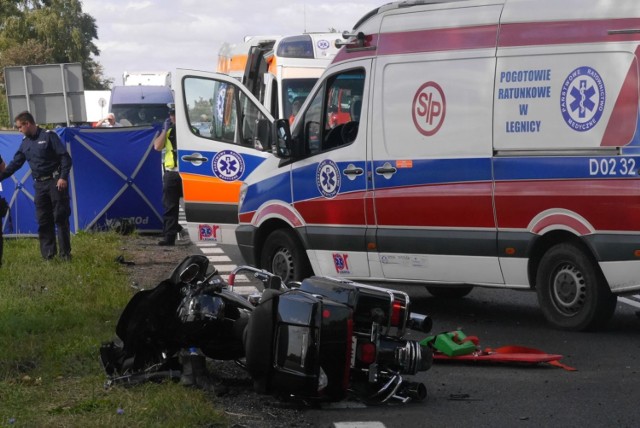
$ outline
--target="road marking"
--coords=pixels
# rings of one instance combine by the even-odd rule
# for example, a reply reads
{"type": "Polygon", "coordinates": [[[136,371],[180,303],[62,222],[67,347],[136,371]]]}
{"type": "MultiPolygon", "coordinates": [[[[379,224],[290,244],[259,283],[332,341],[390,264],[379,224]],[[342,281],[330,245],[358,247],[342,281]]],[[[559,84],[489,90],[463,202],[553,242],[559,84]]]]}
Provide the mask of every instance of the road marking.
{"type": "Polygon", "coordinates": [[[217,247],[206,247],[198,245],[197,245],[200,250],[206,255],[211,254],[224,254],[224,252],[221,248],[217,247]]]}
{"type": "Polygon", "coordinates": [[[220,264],[215,266],[219,273],[231,273],[237,266],[238,265],[230,264],[220,264]]]}
{"type": "Polygon", "coordinates": [[[334,425],[335,428],[385,428],[385,425],[383,423],[376,421],[369,421],[371,422],[363,421],[355,421],[353,422],[335,422],[334,425]]]}
{"type": "Polygon", "coordinates": [[[208,260],[215,263],[216,265],[221,262],[230,262],[232,261],[228,256],[224,255],[219,255],[215,256],[207,256],[208,260]]]}

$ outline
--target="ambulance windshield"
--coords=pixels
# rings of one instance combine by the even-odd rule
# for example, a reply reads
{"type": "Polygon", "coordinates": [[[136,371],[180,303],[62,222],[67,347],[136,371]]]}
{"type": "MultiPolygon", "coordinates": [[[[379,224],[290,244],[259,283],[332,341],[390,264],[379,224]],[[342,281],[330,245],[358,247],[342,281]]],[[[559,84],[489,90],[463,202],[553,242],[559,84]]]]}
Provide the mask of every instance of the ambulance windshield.
{"type": "Polygon", "coordinates": [[[298,79],[283,79],[282,84],[283,98],[284,104],[283,108],[284,118],[288,118],[292,122],[293,118],[309,94],[311,90],[317,81],[317,78],[302,78],[298,79]]]}

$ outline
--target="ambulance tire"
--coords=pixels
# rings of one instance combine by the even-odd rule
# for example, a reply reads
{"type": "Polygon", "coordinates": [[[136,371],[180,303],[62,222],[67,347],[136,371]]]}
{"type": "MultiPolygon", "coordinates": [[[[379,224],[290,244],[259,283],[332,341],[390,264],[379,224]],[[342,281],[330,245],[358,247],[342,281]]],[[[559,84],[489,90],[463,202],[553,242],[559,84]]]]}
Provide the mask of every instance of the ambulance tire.
{"type": "Polygon", "coordinates": [[[558,329],[573,331],[586,331],[598,329],[606,324],[614,313],[617,302],[617,296],[611,292],[607,283],[595,260],[574,244],[562,243],[552,247],[545,253],[540,262],[537,273],[536,288],[539,304],[544,315],[548,322],[558,329]]]}
{"type": "Polygon", "coordinates": [[[294,232],[287,229],[278,229],[273,232],[267,237],[262,250],[260,263],[260,267],[281,277],[284,283],[292,281],[301,281],[313,274],[312,270],[305,251],[294,232]]]}
{"type": "Polygon", "coordinates": [[[455,299],[462,298],[466,296],[473,290],[473,286],[447,287],[426,286],[427,291],[433,296],[439,298],[455,299]]]}

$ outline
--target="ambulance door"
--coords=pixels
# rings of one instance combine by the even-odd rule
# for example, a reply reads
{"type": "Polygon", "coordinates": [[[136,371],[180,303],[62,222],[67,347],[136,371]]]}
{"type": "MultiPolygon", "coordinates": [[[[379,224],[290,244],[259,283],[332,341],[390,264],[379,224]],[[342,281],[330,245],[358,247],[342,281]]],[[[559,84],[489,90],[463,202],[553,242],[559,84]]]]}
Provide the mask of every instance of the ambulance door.
{"type": "Polygon", "coordinates": [[[440,4],[432,6],[435,10],[385,16],[377,50],[389,53],[376,58],[371,138],[373,191],[377,228],[376,240],[379,266],[385,278],[438,283],[474,283],[499,284],[503,281],[496,253],[496,230],[492,202],[492,111],[497,27],[501,6],[460,7],[445,9],[440,4]],[[444,22],[456,22],[465,28],[441,28],[444,22]]]}
{"type": "Polygon", "coordinates": [[[305,227],[300,229],[315,274],[350,277],[369,277],[367,250],[365,239],[368,226],[373,220],[366,215],[366,194],[368,187],[366,159],[366,140],[369,123],[366,111],[361,107],[368,102],[369,73],[371,60],[361,60],[333,68],[334,72],[326,77],[310,96],[302,117],[296,119],[293,131],[294,141],[302,145],[300,159],[292,164],[292,185],[293,205],[304,221],[305,227]],[[349,106],[351,114],[340,122],[329,122],[332,114],[329,94],[340,90],[349,91],[351,99],[342,101],[349,106]]]}
{"type": "Polygon", "coordinates": [[[190,237],[194,241],[205,241],[236,244],[235,230],[238,224],[238,203],[240,186],[248,175],[268,157],[272,156],[270,150],[273,119],[261,104],[236,80],[226,75],[188,70],[178,70],[178,85],[176,93],[176,117],[179,169],[183,182],[184,205],[190,237]]]}

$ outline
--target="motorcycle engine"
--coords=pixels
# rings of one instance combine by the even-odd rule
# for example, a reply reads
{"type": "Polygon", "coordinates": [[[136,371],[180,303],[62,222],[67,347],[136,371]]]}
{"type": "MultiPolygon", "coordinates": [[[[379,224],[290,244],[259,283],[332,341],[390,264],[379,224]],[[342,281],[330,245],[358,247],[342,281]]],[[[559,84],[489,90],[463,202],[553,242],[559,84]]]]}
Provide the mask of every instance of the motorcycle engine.
{"type": "Polygon", "coordinates": [[[178,307],[177,312],[178,319],[183,323],[189,323],[207,321],[221,319],[224,317],[224,311],[225,305],[223,300],[219,297],[206,294],[200,294],[196,295],[189,295],[184,298],[178,307]]]}

